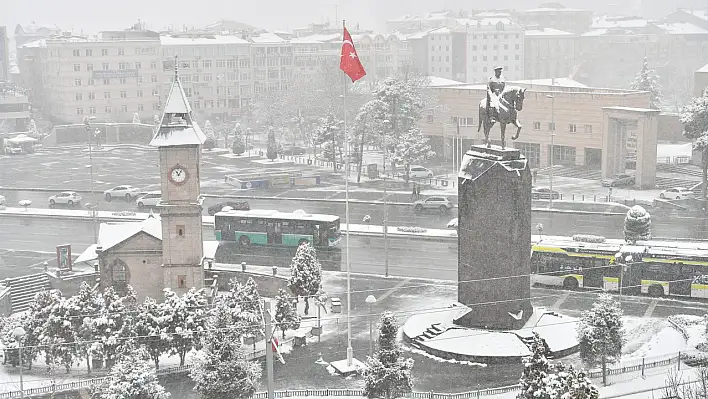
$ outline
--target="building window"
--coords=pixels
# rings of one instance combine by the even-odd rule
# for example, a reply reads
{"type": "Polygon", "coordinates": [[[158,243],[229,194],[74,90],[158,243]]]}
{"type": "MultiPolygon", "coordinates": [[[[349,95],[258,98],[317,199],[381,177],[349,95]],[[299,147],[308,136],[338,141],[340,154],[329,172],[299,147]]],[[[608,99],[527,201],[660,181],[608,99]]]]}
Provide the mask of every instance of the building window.
{"type": "Polygon", "coordinates": [[[592,125],[585,125],[584,128],[585,134],[592,134],[592,125]]]}
{"type": "Polygon", "coordinates": [[[75,99],[78,101],[82,101],[83,95],[82,97],[82,93],[76,93],[75,95],[75,99]]]}
{"type": "Polygon", "coordinates": [[[135,96],[139,97],[143,97],[143,92],[142,90],[138,90],[137,93],[137,95],[135,96]]]}
{"type": "Polygon", "coordinates": [[[102,56],[108,56],[108,49],[102,49],[102,56]]]}
{"type": "Polygon", "coordinates": [[[83,115],[83,108],[77,108],[76,110],[76,114],[79,115],[83,115]]]}
{"type": "Polygon", "coordinates": [[[143,81],[142,76],[138,76],[137,79],[137,83],[139,84],[143,83],[143,81]]]}
{"type": "Polygon", "coordinates": [[[516,50],[519,50],[520,49],[520,45],[518,44],[516,44],[515,47],[516,50]]]}
{"type": "Polygon", "coordinates": [[[154,96],[158,96],[159,94],[157,89],[153,89],[152,94],[154,96]]]}
{"type": "Polygon", "coordinates": [[[151,69],[156,69],[157,67],[157,62],[155,61],[151,61],[150,66],[151,69]]]}
{"type": "Polygon", "coordinates": [[[487,49],[487,45],[483,45],[483,51],[486,51],[487,49]]]}
{"type": "Polygon", "coordinates": [[[127,62],[119,62],[119,70],[123,70],[127,69],[127,62]]]}
{"type": "Polygon", "coordinates": [[[477,60],[477,56],[473,56],[472,59],[473,62],[476,62],[477,60]]]}
{"type": "Polygon", "coordinates": [[[119,56],[123,56],[124,54],[124,50],[123,48],[119,48],[118,50],[118,54],[119,56]]]}
{"type": "Polygon", "coordinates": [[[144,107],[143,104],[138,104],[137,110],[140,111],[144,111],[144,107]]]}
{"type": "Polygon", "coordinates": [[[91,57],[92,55],[92,49],[87,49],[85,50],[85,54],[87,57],[91,57]]]}
{"type": "Polygon", "coordinates": [[[498,48],[498,46],[497,45],[493,45],[493,50],[497,50],[498,48]]]}
{"type": "Polygon", "coordinates": [[[541,122],[535,122],[537,121],[533,122],[533,130],[538,131],[540,131],[541,127],[541,122]]]}
{"type": "Polygon", "coordinates": [[[81,79],[77,78],[75,80],[75,86],[81,86],[82,84],[81,79]]]}
{"type": "Polygon", "coordinates": [[[126,112],[128,111],[128,107],[127,104],[123,104],[122,106],[121,104],[121,112],[126,112]]]}
{"type": "Polygon", "coordinates": [[[109,92],[104,92],[104,99],[110,99],[111,97],[111,93],[109,92]]]}
{"type": "Polygon", "coordinates": [[[504,50],[508,50],[508,44],[504,44],[504,50]]]}
{"type": "Polygon", "coordinates": [[[142,63],[140,62],[135,62],[135,69],[141,69],[142,65],[142,63]]]}
{"type": "Polygon", "coordinates": [[[486,66],[484,67],[483,68],[483,72],[487,72],[488,68],[486,66]]]}
{"type": "Polygon", "coordinates": [[[120,93],[120,97],[123,98],[127,98],[127,92],[125,91],[121,91],[120,93]]]}
{"type": "Polygon", "coordinates": [[[549,122],[548,125],[548,130],[552,132],[555,131],[555,122],[549,122]]]}
{"type": "Polygon", "coordinates": [[[89,63],[86,66],[87,71],[93,71],[93,64],[89,63]]]}
{"type": "Polygon", "coordinates": [[[80,56],[80,50],[76,49],[74,50],[73,51],[73,56],[77,57],[80,56]]]}
{"type": "Polygon", "coordinates": [[[518,55],[519,54],[515,55],[515,60],[518,61],[520,60],[520,56],[518,55]]]}
{"type": "Polygon", "coordinates": [[[128,275],[126,265],[121,261],[116,261],[113,265],[111,272],[111,278],[114,289],[120,292],[124,291],[127,287],[128,279],[128,275]]]}
{"type": "Polygon", "coordinates": [[[493,61],[497,61],[498,57],[496,55],[494,56],[493,57],[493,61]]]}
{"type": "Polygon", "coordinates": [[[186,288],[186,284],[187,276],[185,275],[178,275],[177,278],[177,284],[178,288],[183,289],[181,288],[186,288]]]}
{"type": "Polygon", "coordinates": [[[212,67],[212,63],[211,60],[203,60],[202,63],[202,67],[205,68],[210,68],[212,67]]]}
{"type": "Polygon", "coordinates": [[[482,59],[483,61],[487,61],[487,56],[483,56],[482,59]]]}
{"type": "Polygon", "coordinates": [[[151,81],[152,83],[156,83],[157,81],[157,75],[152,75],[151,77],[151,81]]]}
{"type": "Polygon", "coordinates": [[[472,48],[473,51],[477,51],[477,46],[475,45],[473,45],[472,48]]]}
{"type": "Polygon", "coordinates": [[[176,225],[176,232],[178,237],[184,237],[185,233],[185,226],[183,225],[176,225]]]}
{"type": "Polygon", "coordinates": [[[103,84],[106,85],[110,85],[110,79],[103,79],[103,84]]]}
{"type": "Polygon", "coordinates": [[[435,61],[435,57],[433,56],[431,56],[431,61],[435,62],[433,61],[435,61]]]}
{"type": "Polygon", "coordinates": [[[89,94],[88,92],[88,99],[91,100],[95,100],[95,94],[94,92],[90,92],[89,94]]]}
{"type": "Polygon", "coordinates": [[[104,112],[108,114],[110,114],[112,111],[112,109],[110,105],[106,105],[105,107],[104,105],[104,112]]]}
{"type": "Polygon", "coordinates": [[[75,64],[74,63],[73,68],[75,72],[80,72],[81,69],[80,64],[75,64]]]}
{"type": "Polygon", "coordinates": [[[89,114],[93,115],[96,114],[96,108],[94,107],[89,107],[89,114]]]}
{"type": "Polygon", "coordinates": [[[434,121],[434,116],[431,111],[431,113],[428,113],[426,119],[427,123],[433,123],[434,121]]]}
{"type": "Polygon", "coordinates": [[[102,63],[102,69],[105,70],[109,70],[110,66],[109,63],[102,63]]]}
{"type": "Polygon", "coordinates": [[[569,132],[571,133],[575,133],[577,130],[577,128],[575,124],[569,124],[569,132]]]}
{"type": "Polygon", "coordinates": [[[93,86],[94,84],[94,79],[90,78],[88,80],[88,84],[89,86],[93,86]]]}

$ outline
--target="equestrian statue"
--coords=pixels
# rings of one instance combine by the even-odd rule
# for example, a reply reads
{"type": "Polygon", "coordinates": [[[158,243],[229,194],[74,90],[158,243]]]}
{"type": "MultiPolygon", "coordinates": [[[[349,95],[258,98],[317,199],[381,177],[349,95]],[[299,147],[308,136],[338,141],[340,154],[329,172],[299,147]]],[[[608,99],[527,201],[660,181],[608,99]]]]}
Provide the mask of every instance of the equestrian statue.
{"type": "Polygon", "coordinates": [[[506,143],[505,132],[507,124],[512,124],[517,127],[517,131],[511,140],[516,140],[519,136],[522,126],[518,119],[518,112],[522,111],[524,98],[526,89],[516,86],[506,86],[505,79],[502,74],[502,67],[495,67],[495,76],[490,77],[487,87],[486,94],[486,99],[481,100],[479,106],[479,118],[478,133],[484,125],[485,144],[490,148],[489,133],[493,125],[498,122],[500,124],[501,136],[501,147],[504,148],[506,143]]]}

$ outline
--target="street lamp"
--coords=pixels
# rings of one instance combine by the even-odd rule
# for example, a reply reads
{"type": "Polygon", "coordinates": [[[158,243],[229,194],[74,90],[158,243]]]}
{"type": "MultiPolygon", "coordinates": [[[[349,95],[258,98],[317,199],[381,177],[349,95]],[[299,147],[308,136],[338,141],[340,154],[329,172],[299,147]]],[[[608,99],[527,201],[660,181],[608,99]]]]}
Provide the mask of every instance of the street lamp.
{"type": "MultiPolygon", "coordinates": [[[[382,166],[383,188],[383,229],[384,251],[384,258],[385,276],[388,277],[389,266],[388,255],[388,246],[387,235],[388,231],[387,208],[387,193],[386,170],[386,154],[388,150],[386,140],[385,134],[385,130],[384,130],[381,147],[382,153],[382,166]]],[[[391,123],[389,120],[384,120],[383,123],[387,125],[391,123]]]]}
{"type": "Polygon", "coordinates": [[[13,331],[13,336],[18,344],[19,346],[19,356],[20,378],[20,394],[21,398],[24,398],[23,379],[23,350],[22,346],[23,342],[22,341],[26,334],[25,330],[21,326],[17,326],[13,331]]]}
{"type": "Polygon", "coordinates": [[[91,125],[91,121],[95,120],[96,118],[94,115],[89,117],[84,117],[83,123],[84,122],[87,133],[88,138],[89,158],[90,180],[91,184],[91,189],[92,199],[94,206],[93,234],[94,238],[94,244],[97,244],[97,233],[96,218],[95,216],[98,205],[95,195],[93,169],[92,154],[91,135],[93,134],[91,125]]]}
{"type": "Polygon", "coordinates": [[[377,303],[376,302],[376,298],[372,295],[368,295],[365,300],[365,301],[368,305],[369,315],[369,319],[370,341],[370,357],[373,357],[373,338],[372,317],[372,310],[373,304],[377,303]]]}
{"type": "Polygon", "coordinates": [[[554,144],[555,130],[554,107],[555,99],[554,95],[545,95],[552,100],[551,109],[551,122],[549,126],[549,130],[551,133],[551,141],[550,162],[549,185],[550,194],[550,198],[549,207],[552,208],[553,204],[553,178],[554,156],[554,144]]]}
{"type": "Polygon", "coordinates": [[[620,278],[618,283],[619,299],[620,304],[622,300],[622,294],[623,278],[625,269],[628,268],[629,263],[631,263],[633,259],[632,255],[627,255],[623,260],[623,253],[619,252],[615,254],[615,259],[621,262],[616,262],[620,267],[620,278]]]}

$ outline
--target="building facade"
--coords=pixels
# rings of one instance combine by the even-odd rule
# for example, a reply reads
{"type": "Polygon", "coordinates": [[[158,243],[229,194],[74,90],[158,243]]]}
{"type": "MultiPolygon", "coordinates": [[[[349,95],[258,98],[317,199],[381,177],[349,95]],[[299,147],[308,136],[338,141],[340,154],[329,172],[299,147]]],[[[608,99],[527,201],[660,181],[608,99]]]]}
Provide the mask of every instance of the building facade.
{"type": "Polygon", "coordinates": [[[103,31],[99,36],[91,38],[66,35],[27,43],[19,49],[20,68],[23,84],[32,90],[31,98],[33,105],[56,121],[64,123],[79,123],[87,116],[94,116],[100,122],[128,122],[136,112],[142,120],[152,120],[153,115],[159,111],[159,90],[163,78],[159,34],[149,31],[127,31],[103,31]]]}
{"type": "Polygon", "coordinates": [[[549,4],[544,7],[524,10],[514,13],[514,18],[519,24],[528,29],[534,29],[547,28],[576,33],[581,33],[590,30],[592,23],[592,11],[580,9],[566,8],[559,4],[549,4]]]}
{"type": "Polygon", "coordinates": [[[507,17],[480,19],[466,24],[464,28],[466,33],[466,82],[485,82],[492,73],[495,66],[503,66],[506,79],[515,80],[524,78],[524,31],[522,27],[507,17]]]}
{"type": "MultiPolygon", "coordinates": [[[[520,149],[530,161],[532,168],[550,166],[550,147],[553,140],[555,164],[590,166],[600,168],[603,148],[602,135],[603,107],[614,106],[645,108],[649,106],[649,93],[621,90],[588,88],[581,85],[572,85],[572,81],[566,80],[554,84],[523,81],[506,83],[527,88],[523,110],[519,116],[523,126],[519,139],[513,142],[509,139],[514,130],[507,128],[507,142],[520,149]],[[550,134],[555,125],[555,137],[550,134]]],[[[420,123],[423,134],[429,137],[434,151],[446,158],[453,158],[453,149],[459,149],[454,156],[459,157],[471,144],[482,144],[484,137],[483,132],[478,130],[478,106],[486,95],[486,85],[462,85],[432,88],[444,113],[430,115],[420,123]]],[[[496,124],[490,133],[490,139],[498,143],[500,139],[500,129],[496,124]]]]}
{"type": "Polygon", "coordinates": [[[702,96],[703,92],[708,89],[708,64],[694,72],[694,78],[693,97],[698,97],[702,96]]]}
{"type": "Polygon", "coordinates": [[[578,59],[579,55],[579,35],[551,28],[541,28],[533,30],[526,30],[524,38],[524,79],[541,79],[557,77],[569,77],[573,78],[579,69],[578,59]]]}

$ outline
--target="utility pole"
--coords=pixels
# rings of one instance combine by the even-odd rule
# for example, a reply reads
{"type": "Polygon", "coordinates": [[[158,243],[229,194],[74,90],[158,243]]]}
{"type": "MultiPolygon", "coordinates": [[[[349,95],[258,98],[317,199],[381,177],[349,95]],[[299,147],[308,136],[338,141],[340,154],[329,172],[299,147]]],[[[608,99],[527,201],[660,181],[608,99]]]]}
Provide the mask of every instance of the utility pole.
{"type": "Polygon", "coordinates": [[[264,313],[265,335],[266,367],[267,371],[267,385],[268,399],[275,399],[274,392],[274,373],[273,369],[274,365],[273,352],[272,344],[273,346],[272,335],[273,335],[272,328],[272,324],[270,301],[264,299],[263,304],[264,313]]]}

